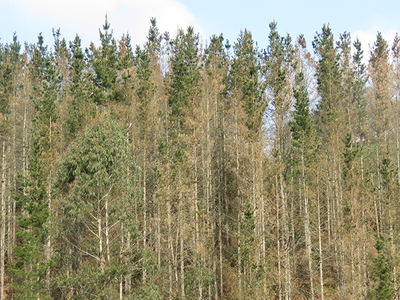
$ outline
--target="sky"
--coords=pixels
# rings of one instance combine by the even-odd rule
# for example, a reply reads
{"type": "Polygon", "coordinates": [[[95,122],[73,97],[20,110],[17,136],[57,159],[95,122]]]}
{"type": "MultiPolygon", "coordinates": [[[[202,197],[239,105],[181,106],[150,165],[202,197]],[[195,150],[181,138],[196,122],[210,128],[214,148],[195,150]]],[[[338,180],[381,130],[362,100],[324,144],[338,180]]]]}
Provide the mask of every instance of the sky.
{"type": "Polygon", "coordinates": [[[151,17],[156,17],[161,32],[167,31],[174,35],[178,28],[185,28],[190,25],[195,28],[204,44],[214,34],[222,33],[233,45],[241,30],[248,29],[261,49],[267,46],[268,24],[274,20],[278,23],[278,30],[283,35],[289,33],[294,40],[301,33],[305,35],[309,50],[315,33],[320,31],[323,24],[330,24],[336,38],[344,31],[350,32],[353,38],[358,37],[363,44],[365,52],[373,44],[377,31],[381,32],[391,45],[395,33],[400,31],[400,1],[396,0],[329,0],[288,0],[284,1],[256,0],[91,0],[0,0],[0,43],[6,43],[11,41],[15,31],[20,41],[35,42],[40,31],[48,44],[52,44],[52,29],[60,28],[62,36],[71,41],[77,32],[86,46],[92,41],[98,42],[99,28],[103,25],[106,13],[111,24],[115,37],[119,38],[122,34],[127,32],[131,35],[133,44],[141,44],[145,41],[151,17]]]}

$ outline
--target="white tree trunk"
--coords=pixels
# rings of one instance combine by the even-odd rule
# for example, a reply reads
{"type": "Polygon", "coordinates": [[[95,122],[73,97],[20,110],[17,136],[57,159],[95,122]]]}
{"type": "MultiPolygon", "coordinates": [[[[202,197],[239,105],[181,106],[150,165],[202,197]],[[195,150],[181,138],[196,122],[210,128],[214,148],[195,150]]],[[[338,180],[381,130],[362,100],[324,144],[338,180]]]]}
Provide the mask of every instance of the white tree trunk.
{"type": "Polygon", "coordinates": [[[6,171],[6,143],[7,142],[3,141],[2,150],[2,163],[1,186],[1,216],[0,247],[0,299],[5,299],[4,295],[4,291],[5,285],[4,287],[5,275],[5,251],[6,247],[5,243],[6,223],[6,203],[5,199],[6,183],[5,175],[6,171]]]}

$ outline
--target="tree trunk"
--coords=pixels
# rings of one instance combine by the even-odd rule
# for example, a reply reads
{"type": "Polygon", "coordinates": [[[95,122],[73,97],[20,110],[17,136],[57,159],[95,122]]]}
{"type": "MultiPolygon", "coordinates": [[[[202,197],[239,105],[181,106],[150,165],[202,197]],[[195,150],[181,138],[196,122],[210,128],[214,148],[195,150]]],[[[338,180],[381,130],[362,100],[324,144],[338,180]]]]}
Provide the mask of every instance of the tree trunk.
{"type": "Polygon", "coordinates": [[[1,220],[0,243],[0,299],[5,299],[4,295],[5,271],[5,253],[6,247],[5,243],[6,223],[6,203],[5,199],[6,183],[5,172],[6,174],[6,143],[7,142],[3,141],[2,150],[2,163],[1,186],[1,220]]]}
{"type": "Polygon", "coordinates": [[[172,237],[171,222],[172,222],[171,213],[171,206],[169,194],[169,186],[168,184],[167,204],[167,215],[168,235],[168,241],[169,257],[168,261],[169,285],[169,299],[173,299],[173,268],[174,266],[173,261],[174,261],[172,237]]]}
{"type": "Polygon", "coordinates": [[[301,160],[302,164],[302,181],[303,189],[304,211],[304,225],[305,235],[306,249],[308,261],[309,274],[310,278],[310,287],[311,299],[314,299],[314,288],[313,279],[312,256],[312,247],[311,243],[310,222],[309,210],[308,197],[308,192],[306,186],[305,172],[304,155],[303,150],[304,152],[304,147],[302,150],[301,160]]]}
{"type": "Polygon", "coordinates": [[[98,200],[97,217],[97,225],[99,242],[98,246],[99,256],[98,254],[99,260],[99,266],[101,273],[104,273],[104,266],[105,262],[103,250],[103,243],[102,222],[101,209],[100,200],[98,200]]]}
{"type": "Polygon", "coordinates": [[[104,230],[105,230],[106,255],[107,263],[111,262],[110,261],[110,249],[109,230],[109,193],[108,191],[105,197],[105,226],[104,230]]]}
{"type": "Polygon", "coordinates": [[[185,281],[184,260],[184,236],[183,238],[184,230],[183,214],[182,201],[182,194],[180,191],[179,196],[179,214],[178,218],[179,230],[179,235],[180,255],[180,281],[181,295],[182,299],[185,299],[185,281]]]}
{"type": "Polygon", "coordinates": [[[23,193],[25,196],[25,186],[27,170],[28,166],[27,155],[27,129],[26,131],[27,123],[27,105],[25,101],[24,106],[23,124],[22,139],[23,139],[22,144],[22,149],[23,169],[23,193]]]}
{"type": "Polygon", "coordinates": [[[284,231],[284,248],[285,270],[285,300],[291,299],[291,271],[290,260],[289,239],[288,216],[287,199],[286,199],[283,175],[281,172],[279,176],[280,195],[281,199],[282,212],[284,231]]]}
{"type": "Polygon", "coordinates": [[[319,192],[318,185],[319,187],[319,173],[317,176],[317,198],[318,226],[318,232],[319,252],[319,261],[320,281],[320,296],[321,300],[324,300],[324,289],[323,270],[323,265],[322,246],[322,239],[321,220],[320,197],[319,192]]]}
{"type": "Polygon", "coordinates": [[[280,230],[280,213],[279,196],[278,189],[279,185],[278,182],[278,178],[277,176],[275,177],[276,181],[275,183],[276,189],[276,219],[277,249],[277,253],[278,273],[278,299],[281,300],[282,298],[282,284],[281,265],[281,246],[280,241],[281,237],[280,230]]]}
{"type": "MultiPolygon", "coordinates": [[[[143,176],[142,180],[143,204],[143,247],[144,251],[147,251],[147,194],[146,185],[147,177],[146,162],[147,158],[146,149],[146,145],[144,145],[143,162],[143,176]]],[[[147,270],[146,267],[146,262],[145,260],[144,264],[142,280],[144,284],[146,281],[147,270]]]]}

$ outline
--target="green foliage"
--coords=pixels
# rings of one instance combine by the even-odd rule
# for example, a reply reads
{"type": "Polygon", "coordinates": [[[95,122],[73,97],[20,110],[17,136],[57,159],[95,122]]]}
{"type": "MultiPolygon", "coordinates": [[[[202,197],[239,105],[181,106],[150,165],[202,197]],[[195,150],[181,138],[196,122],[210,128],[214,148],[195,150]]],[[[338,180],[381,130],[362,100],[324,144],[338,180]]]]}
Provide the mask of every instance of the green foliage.
{"type": "Polygon", "coordinates": [[[250,203],[247,203],[243,216],[240,223],[242,235],[239,237],[241,241],[241,249],[242,257],[245,262],[249,262],[251,258],[250,255],[251,255],[254,248],[254,244],[255,240],[254,235],[255,224],[253,208],[252,208],[250,203]]]}
{"type": "Polygon", "coordinates": [[[363,61],[363,51],[361,47],[361,42],[357,39],[354,43],[355,52],[353,56],[353,71],[352,98],[353,104],[356,110],[357,114],[357,121],[355,129],[357,136],[361,139],[365,139],[365,125],[366,109],[366,105],[365,88],[368,77],[366,73],[366,67],[363,61]]]}
{"type": "Polygon", "coordinates": [[[12,81],[13,83],[12,77],[13,77],[11,65],[7,62],[7,56],[6,58],[7,53],[1,53],[0,56],[0,99],[1,97],[0,106],[0,112],[3,116],[4,115],[9,113],[9,107],[10,97],[13,90],[12,81]]]}
{"type": "MultiPolygon", "coordinates": [[[[61,198],[61,217],[58,223],[59,243],[65,246],[59,249],[60,253],[58,264],[58,269],[72,262],[74,274],[88,281],[93,294],[99,295],[102,286],[107,288],[109,283],[116,280],[122,275],[134,269],[134,261],[128,261],[135,258],[130,249],[121,256],[122,247],[116,240],[113,244],[111,251],[112,262],[103,265],[102,259],[106,255],[103,248],[103,252],[99,252],[99,242],[105,247],[104,238],[93,233],[97,228],[86,221],[100,222],[105,226],[105,221],[114,224],[114,228],[109,230],[111,235],[120,230],[131,234],[134,241],[137,229],[134,219],[132,208],[135,197],[133,183],[135,171],[135,167],[132,161],[126,136],[117,123],[106,117],[100,117],[97,122],[72,142],[63,161],[56,181],[57,193],[61,198]],[[92,255],[84,257],[88,253],[92,255]],[[124,224],[123,229],[120,224],[124,224]]],[[[86,295],[86,285],[71,282],[67,288],[73,289],[78,295],[86,295]]],[[[72,280],[61,275],[58,278],[59,283],[72,280]]],[[[60,290],[65,290],[65,286],[59,285],[60,290]]]]}
{"type": "Polygon", "coordinates": [[[375,247],[378,253],[376,257],[373,259],[373,263],[371,271],[371,275],[372,284],[370,288],[370,299],[392,299],[394,294],[392,279],[392,266],[388,255],[385,250],[384,240],[378,239],[376,243],[375,247]]]}
{"type": "Polygon", "coordinates": [[[150,55],[154,55],[158,54],[161,50],[161,38],[158,27],[157,28],[157,23],[155,18],[151,18],[150,23],[151,21],[151,26],[150,26],[147,38],[146,46],[145,47],[148,52],[149,50],[150,55]]]}
{"type": "Polygon", "coordinates": [[[234,45],[234,56],[229,77],[229,83],[231,92],[237,94],[238,99],[244,110],[247,116],[246,125],[253,133],[258,131],[262,123],[263,114],[266,107],[266,103],[264,100],[262,90],[260,87],[259,77],[260,73],[260,65],[258,59],[258,51],[254,44],[252,36],[249,31],[245,30],[244,32],[241,32],[237,41],[234,45]]]}
{"type": "Polygon", "coordinates": [[[93,98],[94,102],[100,105],[106,105],[115,101],[120,101],[124,100],[123,95],[118,87],[119,79],[118,80],[119,62],[117,44],[113,36],[112,31],[110,33],[110,22],[108,24],[107,15],[103,27],[103,31],[99,31],[101,45],[97,49],[93,43],[90,45],[90,51],[88,54],[90,64],[93,69],[94,73],[93,83],[95,88],[93,92],[93,98]]]}
{"type": "Polygon", "coordinates": [[[71,84],[69,89],[72,98],[68,104],[67,110],[68,114],[65,124],[65,137],[67,141],[69,141],[74,138],[76,134],[80,131],[87,121],[90,115],[90,110],[89,93],[92,88],[88,76],[84,74],[84,69],[86,68],[85,55],[81,48],[81,39],[77,35],[72,43],[70,43],[70,48],[72,56],[71,63],[71,84]]]}
{"type": "Polygon", "coordinates": [[[151,58],[148,50],[141,50],[137,47],[136,54],[135,64],[137,68],[137,80],[138,80],[136,92],[139,104],[138,121],[139,126],[141,130],[141,137],[145,136],[147,133],[146,129],[152,120],[149,120],[149,103],[154,96],[155,92],[155,86],[151,79],[152,72],[151,65],[151,58]]]}
{"type": "MultiPolygon", "coordinates": [[[[295,85],[293,89],[293,94],[296,100],[294,105],[293,118],[289,123],[291,133],[292,155],[289,165],[293,168],[296,176],[300,174],[303,168],[307,168],[315,157],[318,149],[318,141],[313,126],[313,122],[309,106],[310,106],[308,92],[305,83],[304,74],[300,72],[295,75],[295,85]]],[[[295,184],[298,180],[294,180],[295,184]]]]}
{"type": "Polygon", "coordinates": [[[132,299],[137,300],[146,299],[150,299],[159,300],[163,299],[162,295],[158,286],[153,284],[146,283],[146,284],[141,285],[140,287],[135,293],[132,297],[132,299]]]}
{"type": "Polygon", "coordinates": [[[359,154],[360,150],[358,144],[354,145],[352,135],[349,131],[344,140],[343,160],[344,164],[343,173],[344,180],[345,180],[352,175],[351,173],[353,168],[353,164],[355,159],[359,154]]]}
{"type": "Polygon", "coordinates": [[[299,147],[302,143],[306,142],[304,140],[310,136],[312,132],[312,120],[309,109],[309,99],[307,89],[305,84],[304,75],[301,71],[300,73],[296,74],[295,82],[295,86],[293,89],[293,93],[296,100],[295,107],[294,105],[293,119],[290,123],[292,135],[292,142],[295,147],[299,147]]]}
{"type": "Polygon", "coordinates": [[[0,134],[7,134],[9,129],[9,125],[7,121],[7,116],[11,113],[10,106],[12,101],[11,97],[14,96],[17,89],[16,83],[17,75],[16,71],[18,67],[19,63],[20,55],[20,45],[15,34],[14,33],[13,39],[13,43],[9,45],[0,45],[0,112],[1,116],[0,125],[0,134]]]}
{"type": "Polygon", "coordinates": [[[341,92],[341,74],[339,68],[339,57],[337,50],[334,46],[334,39],[330,26],[324,25],[321,32],[316,35],[312,44],[316,55],[317,55],[318,63],[316,69],[316,75],[319,95],[321,96],[321,100],[318,106],[318,111],[317,111],[321,124],[327,124],[337,119],[340,102],[341,92]]]}
{"type": "Polygon", "coordinates": [[[84,50],[79,36],[69,43],[61,37],[60,30],[53,30],[54,44],[49,49],[40,34],[35,45],[26,45],[23,53],[15,35],[12,44],[0,45],[0,139],[7,150],[3,153],[1,212],[1,246],[6,298],[19,299],[119,299],[150,299],[183,298],[183,289],[187,299],[214,298],[223,299],[310,298],[312,287],[315,298],[355,298],[389,299],[397,297],[399,217],[399,131],[397,127],[400,38],[396,37],[392,53],[380,32],[372,49],[367,73],[360,41],[355,40],[353,53],[350,33],[344,32],[336,42],[329,26],[324,25],[313,41],[315,57],[307,51],[304,36],[300,36],[296,50],[289,35],[280,36],[276,22],[270,23],[266,49],[261,51],[248,30],[243,31],[232,47],[221,35],[212,37],[204,50],[193,28],[179,31],[174,38],[161,34],[152,18],[145,45],[134,48],[128,33],[116,41],[106,16],[99,43],[84,50]],[[375,233],[379,234],[375,252],[371,251],[375,233]],[[315,75],[317,86],[309,75],[315,75]]]}
{"type": "Polygon", "coordinates": [[[170,95],[168,101],[171,108],[171,120],[178,131],[183,130],[185,126],[185,117],[188,112],[193,107],[195,99],[200,95],[199,84],[200,77],[199,66],[199,48],[198,50],[199,39],[198,34],[195,34],[193,28],[189,27],[186,33],[180,29],[176,37],[171,43],[172,49],[171,70],[171,74],[169,90],[170,95]]]}
{"type": "Polygon", "coordinates": [[[48,235],[47,223],[49,215],[47,190],[49,165],[46,160],[51,152],[51,140],[50,131],[58,118],[56,104],[60,81],[60,77],[51,55],[43,45],[43,37],[39,35],[38,44],[33,48],[32,69],[32,78],[35,92],[32,98],[35,112],[32,118],[32,147],[29,157],[29,176],[26,180],[26,187],[16,195],[17,206],[22,212],[18,218],[19,226],[16,235],[18,243],[14,250],[16,257],[13,266],[15,297],[20,298],[28,298],[37,297],[44,298],[49,297],[48,284],[44,279],[52,261],[47,260],[43,251],[48,235]]]}
{"type": "Polygon", "coordinates": [[[256,249],[257,245],[255,235],[255,223],[254,210],[251,204],[247,203],[244,208],[243,216],[241,217],[239,225],[240,227],[240,236],[238,236],[240,247],[238,250],[241,257],[241,272],[243,272],[243,283],[245,294],[249,297],[254,297],[254,288],[261,276],[257,276],[257,265],[255,259],[253,255],[256,249]]]}
{"type": "Polygon", "coordinates": [[[374,43],[373,51],[371,52],[370,61],[371,65],[373,68],[377,68],[380,62],[383,61],[388,61],[389,57],[389,52],[388,45],[384,38],[383,37],[381,32],[378,32],[377,35],[376,40],[374,43]]]}

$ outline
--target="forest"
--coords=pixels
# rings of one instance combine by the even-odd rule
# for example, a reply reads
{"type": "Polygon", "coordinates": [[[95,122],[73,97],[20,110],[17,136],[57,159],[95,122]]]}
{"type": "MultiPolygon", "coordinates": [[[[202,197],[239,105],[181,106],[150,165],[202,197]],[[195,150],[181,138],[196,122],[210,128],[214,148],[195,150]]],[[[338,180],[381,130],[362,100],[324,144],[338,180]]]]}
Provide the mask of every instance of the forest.
{"type": "Polygon", "coordinates": [[[243,30],[232,44],[221,35],[215,35],[203,44],[193,27],[178,30],[175,36],[160,32],[155,19],[151,19],[146,43],[135,47],[128,34],[116,38],[107,19],[99,31],[99,40],[85,48],[78,34],[72,42],[64,39],[59,29],[53,31],[53,41],[45,41],[40,33],[36,43],[20,43],[15,33],[13,42],[0,44],[0,299],[363,299],[399,299],[400,290],[400,35],[387,42],[379,31],[367,54],[363,52],[361,42],[345,31],[335,38],[330,25],[323,25],[312,40],[279,33],[277,23],[271,22],[265,34],[265,45],[258,45],[248,30],[243,30]]]}

